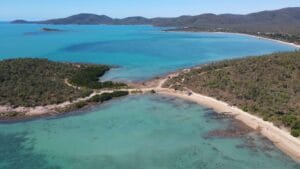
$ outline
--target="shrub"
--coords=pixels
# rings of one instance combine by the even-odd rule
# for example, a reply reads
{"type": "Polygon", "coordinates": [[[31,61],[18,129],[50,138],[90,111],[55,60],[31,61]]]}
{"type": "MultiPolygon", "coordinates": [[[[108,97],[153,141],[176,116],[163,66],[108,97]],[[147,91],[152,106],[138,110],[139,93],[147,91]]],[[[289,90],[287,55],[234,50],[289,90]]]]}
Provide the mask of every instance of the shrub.
{"type": "Polygon", "coordinates": [[[88,104],[84,101],[83,101],[76,103],[75,106],[78,110],[79,109],[84,107],[88,104]]]}
{"type": "Polygon", "coordinates": [[[294,122],[292,126],[292,129],[300,130],[300,120],[298,120],[294,122]]]}
{"type": "Polygon", "coordinates": [[[284,115],[282,118],[282,120],[283,124],[287,126],[291,126],[296,122],[297,118],[296,116],[292,115],[284,115]]]}
{"type": "Polygon", "coordinates": [[[70,80],[71,83],[77,86],[89,88],[93,89],[112,88],[117,88],[126,86],[126,84],[122,83],[114,83],[111,81],[101,82],[99,81],[99,77],[103,76],[109,69],[109,67],[108,66],[100,65],[94,65],[89,67],[83,68],[72,76],[70,80]]]}
{"type": "Polygon", "coordinates": [[[115,91],[111,93],[103,93],[100,95],[96,95],[92,97],[92,98],[87,101],[89,102],[102,102],[110,100],[113,98],[125,96],[129,94],[128,91],[115,91]]]}
{"type": "Polygon", "coordinates": [[[291,135],[295,137],[299,137],[300,135],[300,130],[298,129],[292,129],[291,131],[291,135]]]}

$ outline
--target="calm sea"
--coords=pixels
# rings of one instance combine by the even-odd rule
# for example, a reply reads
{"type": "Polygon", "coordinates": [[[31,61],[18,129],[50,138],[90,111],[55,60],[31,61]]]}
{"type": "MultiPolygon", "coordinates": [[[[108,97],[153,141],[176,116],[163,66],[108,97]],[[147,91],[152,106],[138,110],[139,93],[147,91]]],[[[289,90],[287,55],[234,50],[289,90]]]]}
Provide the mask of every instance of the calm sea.
{"type": "Polygon", "coordinates": [[[57,61],[97,63],[102,63],[120,66],[106,75],[104,80],[109,80],[141,81],[157,76],[165,74],[171,71],[219,60],[271,53],[279,51],[289,51],[294,49],[293,47],[284,45],[270,41],[251,37],[232,34],[212,33],[193,33],[171,32],[163,32],[161,28],[146,26],[84,26],[72,25],[68,26],[38,25],[24,25],[0,24],[0,59],[20,57],[42,57],[57,61]],[[61,32],[42,32],[41,29],[46,27],[64,30],[61,32]]]}
{"type": "MultiPolygon", "coordinates": [[[[151,95],[127,96],[116,100],[64,116],[47,118],[31,121],[8,124],[0,124],[0,169],[156,169],[279,169],[299,169],[300,165],[294,162],[275,147],[272,143],[256,133],[251,132],[241,136],[228,136],[232,129],[236,129],[235,122],[230,119],[218,117],[213,111],[193,103],[169,97],[151,95]]],[[[271,53],[273,52],[295,50],[291,47],[270,41],[232,34],[188,33],[162,32],[160,28],[148,26],[81,26],[15,25],[0,23],[0,59],[23,57],[36,57],[47,58],[57,61],[97,63],[113,64],[120,67],[105,75],[105,79],[133,81],[141,81],[186,67],[219,60],[271,53]],[[58,28],[63,32],[40,32],[43,27],[58,28]]]]}

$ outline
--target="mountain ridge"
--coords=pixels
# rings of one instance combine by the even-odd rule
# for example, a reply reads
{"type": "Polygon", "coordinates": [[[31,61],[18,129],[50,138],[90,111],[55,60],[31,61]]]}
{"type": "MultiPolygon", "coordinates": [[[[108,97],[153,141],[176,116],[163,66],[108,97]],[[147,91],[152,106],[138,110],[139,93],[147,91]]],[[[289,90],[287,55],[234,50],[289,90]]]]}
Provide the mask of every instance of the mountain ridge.
{"type": "Polygon", "coordinates": [[[82,13],[74,15],[64,18],[59,18],[40,21],[28,21],[19,19],[11,22],[12,23],[34,23],[61,24],[117,24],[127,24],[129,23],[134,24],[138,24],[145,23],[151,25],[168,26],[166,25],[179,26],[188,26],[186,25],[202,26],[198,24],[211,24],[217,22],[224,24],[244,23],[259,22],[264,22],[266,21],[271,22],[290,23],[292,20],[292,24],[296,22],[300,27],[300,7],[292,7],[290,8],[285,8],[277,10],[272,10],[264,11],[242,15],[240,14],[232,14],[228,13],[219,15],[211,13],[206,13],[198,15],[184,15],[177,17],[162,17],[148,18],[140,16],[135,16],[123,18],[112,18],[106,15],[100,15],[89,13],[82,13]]]}
{"type": "Polygon", "coordinates": [[[219,14],[219,15],[208,13],[193,16],[189,15],[184,15],[177,17],[165,17],[147,18],[139,16],[128,17],[120,19],[111,17],[104,15],[100,15],[85,13],[74,15],[64,18],[60,18],[41,21],[33,21],[17,20],[10,22],[13,23],[24,24],[28,23],[43,24],[57,24],[66,25],[70,24],[87,25],[150,25],[164,27],[176,27],[171,31],[197,31],[220,32],[232,32],[243,33],[262,36],[300,44],[300,7],[292,7],[290,8],[285,8],[277,10],[272,10],[264,11],[242,15],[240,14],[219,14]]]}

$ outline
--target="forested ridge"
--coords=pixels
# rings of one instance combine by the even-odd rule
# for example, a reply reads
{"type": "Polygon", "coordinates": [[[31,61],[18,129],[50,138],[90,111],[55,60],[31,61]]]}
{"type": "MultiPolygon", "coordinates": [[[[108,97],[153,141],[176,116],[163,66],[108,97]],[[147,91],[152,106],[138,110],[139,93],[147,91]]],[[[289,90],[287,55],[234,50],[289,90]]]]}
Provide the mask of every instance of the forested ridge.
{"type": "Polygon", "coordinates": [[[96,25],[100,24],[111,25],[152,25],[162,27],[173,27],[172,31],[193,31],[226,32],[243,33],[266,37],[300,44],[300,7],[293,7],[289,8],[285,8],[277,10],[256,12],[244,15],[238,14],[222,14],[218,15],[210,13],[202,14],[193,16],[187,15],[177,17],[163,18],[165,17],[147,18],[139,16],[135,17],[129,17],[120,19],[108,17],[109,16],[103,15],[89,14],[85,13],[74,15],[64,18],[53,19],[41,21],[34,21],[16,20],[11,23],[24,23],[51,24],[65,24],[96,25]]]}

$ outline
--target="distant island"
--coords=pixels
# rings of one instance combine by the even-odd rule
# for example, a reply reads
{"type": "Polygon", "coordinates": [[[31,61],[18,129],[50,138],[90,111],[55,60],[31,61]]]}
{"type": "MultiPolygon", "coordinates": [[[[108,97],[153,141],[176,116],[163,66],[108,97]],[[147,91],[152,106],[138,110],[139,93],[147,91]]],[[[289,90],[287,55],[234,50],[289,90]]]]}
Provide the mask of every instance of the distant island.
{"type": "Polygon", "coordinates": [[[245,15],[229,14],[216,15],[214,14],[205,14],[194,16],[183,16],[172,18],[154,18],[134,17],[130,17],[122,19],[117,19],[109,17],[105,15],[83,14],[74,15],[66,18],[53,19],[42,21],[33,21],[17,20],[10,22],[17,24],[35,23],[38,24],[68,24],[91,25],[105,24],[110,25],[151,25],[163,27],[176,27],[172,29],[168,31],[190,31],[227,32],[242,33],[265,37],[284,41],[292,43],[300,44],[300,20],[299,15],[300,11],[300,7],[295,7],[293,8],[287,8],[271,11],[264,11],[245,15]]]}
{"type": "Polygon", "coordinates": [[[45,32],[61,32],[64,30],[50,28],[42,28],[41,30],[45,32]]]}
{"type": "Polygon", "coordinates": [[[291,129],[291,134],[296,137],[300,136],[300,56],[300,52],[291,52],[289,53],[279,53],[258,57],[251,57],[242,59],[228,60],[201,66],[179,74],[179,75],[170,79],[165,83],[164,87],[168,88],[172,88],[176,90],[191,91],[212,97],[238,107],[247,112],[254,114],[263,118],[264,120],[273,122],[276,126],[284,126],[291,129]]]}

